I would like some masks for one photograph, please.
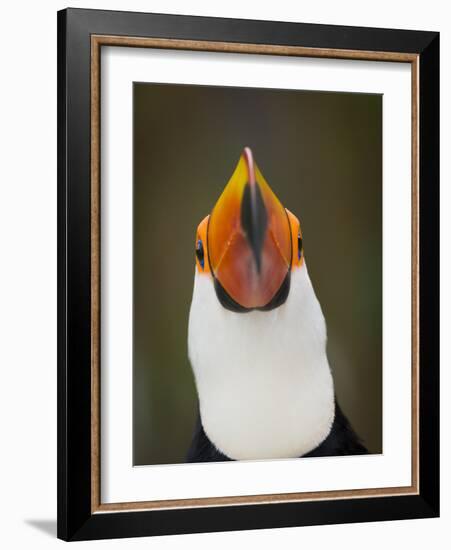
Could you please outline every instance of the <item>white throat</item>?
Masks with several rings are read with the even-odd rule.
[[[202,424],[209,439],[223,454],[233,459],[257,459],[298,457],[316,448],[329,434],[334,416],[334,388],[326,353],[326,326],[320,306],[315,294],[305,264],[292,271],[290,291],[287,300],[282,306],[267,312],[234,313],[223,308],[216,297],[212,278],[196,272],[189,320],[188,341],[189,355],[198,391]]]

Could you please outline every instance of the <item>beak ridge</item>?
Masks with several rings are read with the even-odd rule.
[[[241,224],[250,246],[255,260],[257,271],[260,275],[261,271],[262,250],[265,239],[268,222],[268,218],[266,209],[259,186],[255,183],[251,184],[249,183],[245,185],[241,206]]]

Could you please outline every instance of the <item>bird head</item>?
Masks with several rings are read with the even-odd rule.
[[[247,146],[243,151],[232,175],[210,214],[199,224],[196,235],[196,265],[198,274],[212,278],[218,299],[223,307],[232,311],[245,312],[256,310],[271,310],[283,304],[287,298],[290,287],[290,278],[292,270],[302,267],[303,261],[302,235],[299,220],[283,206],[266,181],[254,160],[252,152]]]

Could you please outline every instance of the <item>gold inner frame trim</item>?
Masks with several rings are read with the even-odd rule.
[[[91,42],[91,513],[143,510],[260,504],[356,498],[381,497],[419,494],[419,55],[410,53],[351,50],[256,44],[102,35],[91,35]],[[100,86],[101,78],[100,55],[102,46],[132,47],[200,51],[340,59],[346,59],[409,63],[411,67],[411,118],[412,128],[411,145],[412,179],[411,203],[412,221],[411,225],[412,237],[411,265],[412,285],[411,301],[412,307],[412,384],[411,392],[412,412],[412,448],[411,452],[412,468],[411,486],[309,492],[162,500],[135,502],[101,503],[100,486],[100,244]]]

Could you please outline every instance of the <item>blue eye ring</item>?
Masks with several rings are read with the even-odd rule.
[[[299,232],[298,234],[298,261],[301,259],[303,246],[301,234]]]
[[[201,239],[198,239],[196,243],[196,256],[202,269],[204,269],[204,262],[205,260],[204,255],[204,251],[202,241]]]

